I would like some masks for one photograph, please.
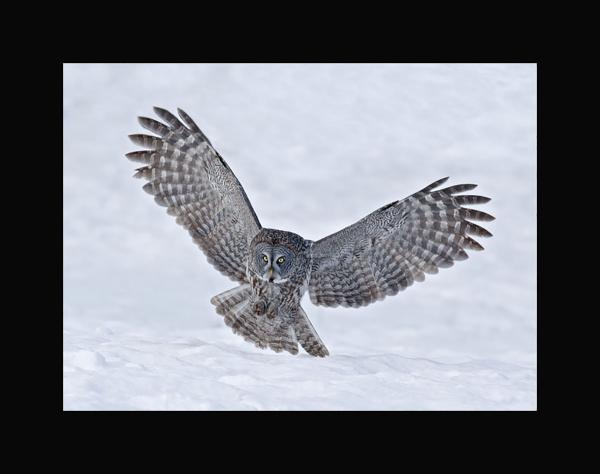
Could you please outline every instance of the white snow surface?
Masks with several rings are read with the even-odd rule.
[[[64,174],[63,245],[64,252],[63,409],[68,410],[533,410],[537,408],[536,211],[536,66],[527,64],[65,64],[64,69]],[[475,183],[480,186],[470,193],[492,197],[491,203],[476,207],[496,216],[496,221],[482,224],[495,236],[479,240],[485,249],[396,295],[360,309],[316,307],[305,294],[302,305],[332,355],[324,359],[260,350],[231,332],[209,302],[212,296],[236,285],[211,267],[186,232],[140,188],[145,182],[132,178],[136,165],[123,156],[136,148],[126,135],[144,132],[135,119],[139,115],[153,116],[153,105],[173,110],[180,106],[198,123],[244,186],[263,226],[290,230],[314,241],[347,226],[383,205],[405,197],[444,176],[451,176],[447,184]]]

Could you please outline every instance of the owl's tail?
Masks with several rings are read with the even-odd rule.
[[[210,302],[216,306],[216,312],[221,315],[226,316],[231,313],[232,313],[234,308],[247,301],[251,298],[252,294],[251,288],[249,284],[244,284],[221,293],[211,298]]]
[[[298,306],[297,311],[297,318],[295,319],[294,328],[297,339],[300,343],[306,352],[313,356],[322,357],[328,356],[329,352],[317,333],[301,306]]]
[[[278,353],[284,350],[293,354],[298,354],[298,341],[306,352],[313,356],[324,357],[330,354],[302,309],[299,305],[291,315],[280,311],[273,319],[264,314],[257,314],[256,306],[252,300],[252,292],[249,284],[244,284],[215,296],[211,299],[211,303],[216,306],[216,312],[224,317],[225,324],[232,328],[233,332],[242,336],[246,341],[254,343],[259,348],[270,348]]]

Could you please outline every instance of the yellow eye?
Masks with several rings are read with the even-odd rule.
[[[268,262],[268,257],[265,255],[263,255],[263,261]]]
[[[284,257],[280,257],[277,259],[277,263],[279,264],[281,264],[285,261]]]

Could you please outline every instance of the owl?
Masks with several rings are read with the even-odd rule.
[[[182,110],[178,108],[178,118],[166,110],[155,106],[154,111],[163,122],[139,116],[139,124],[155,135],[138,134],[130,135],[131,141],[145,149],[125,154],[130,160],[144,164],[133,176],[149,181],[142,187],[185,229],[215,268],[235,282],[238,286],[212,297],[211,302],[232,331],[258,347],[298,354],[298,343],[309,355],[323,357],[330,354],[299,303],[307,290],[313,304],[331,307],[361,307],[394,295],[442,268],[451,267],[454,262],[468,258],[466,250],[484,250],[471,236],[490,237],[491,233],[471,221],[492,221],[494,217],[484,212],[464,207],[489,202],[487,197],[459,194],[474,189],[475,184],[460,184],[438,189],[448,178],[438,180],[402,200],[391,202],[344,229],[316,241],[308,240],[295,233],[262,227],[243,188],[231,169],[193,120]]]

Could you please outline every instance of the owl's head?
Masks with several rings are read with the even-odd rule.
[[[297,269],[298,257],[302,252],[306,250],[306,241],[298,235],[290,232],[281,231],[273,229],[262,229],[252,241],[253,255],[250,264],[254,272],[265,280],[276,283],[286,279]]]

